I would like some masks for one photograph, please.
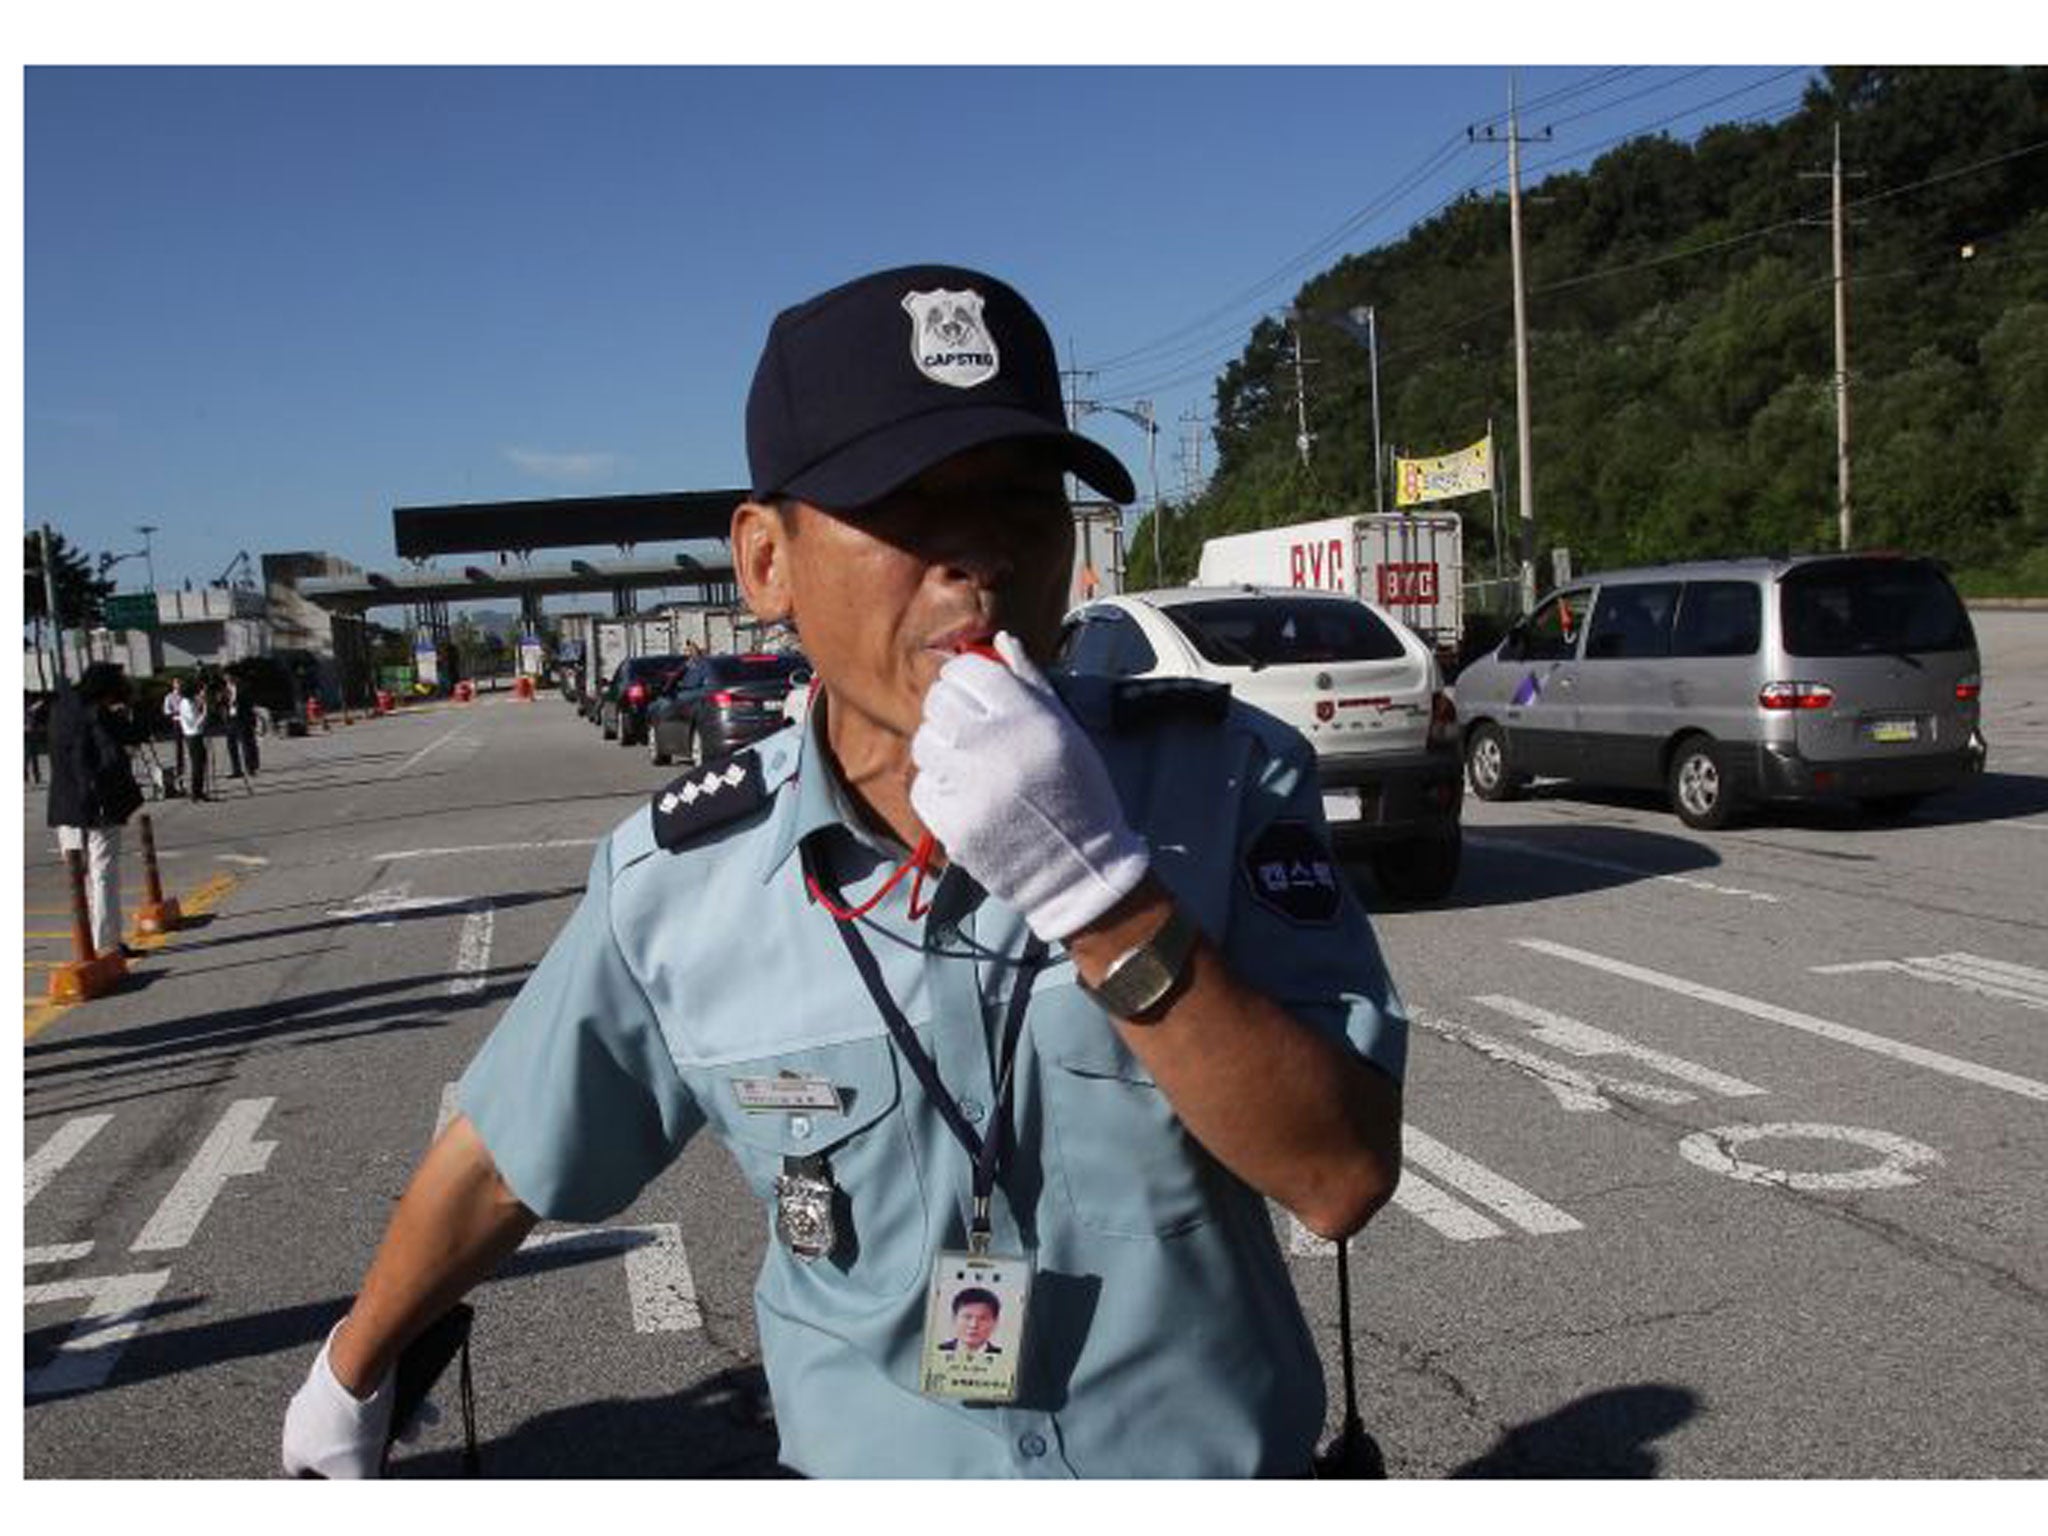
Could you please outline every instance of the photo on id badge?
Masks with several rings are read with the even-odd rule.
[[[1007,1402],[1014,1400],[1029,1286],[1029,1267],[1022,1259],[954,1253],[940,1254],[929,1292],[921,1375],[921,1391],[928,1396],[968,1401]]]

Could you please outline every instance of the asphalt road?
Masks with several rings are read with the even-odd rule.
[[[1363,1409],[1397,1476],[2038,1477],[2048,1472],[2048,815],[2048,614],[1982,614],[1990,772],[1896,827],[1823,812],[1771,813],[1723,835],[1689,833],[1653,799],[1543,788],[1519,804],[1468,804],[1468,858],[1458,893],[1434,909],[1375,915],[1415,1028],[1402,1194],[1352,1246]],[[568,913],[597,838],[671,773],[602,741],[558,700],[483,699],[271,743],[254,795],[151,806],[168,887],[205,911],[150,954],[122,993],[59,1012],[30,1001],[25,1048],[25,1472],[35,1478],[271,1476],[280,1410],[354,1285],[461,1068]],[[705,1140],[602,1229],[544,1228],[478,1301],[474,1378],[485,1469],[500,1475],[770,1475],[775,1441],[755,1349],[750,1289],[765,1230],[722,1151]],[[61,947],[58,869],[33,791],[25,802],[28,991]],[[1335,1425],[1339,1378],[1333,1252],[1280,1222],[1326,1356]],[[453,1412],[398,1463],[403,1476],[456,1474]],[[132,905],[141,861],[132,835],[125,877]]]

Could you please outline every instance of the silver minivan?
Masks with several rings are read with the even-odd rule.
[[[1980,727],[1981,662],[1967,611],[1940,567],[1926,559],[1881,554],[1709,561],[1597,573],[1562,587],[1456,678],[1468,782],[1482,800],[1510,800],[1536,775],[1615,787],[1662,787],[1685,824],[1707,830],[1727,825],[1748,802],[1771,800],[1849,799],[1876,817],[1902,817],[1929,794],[1952,787],[1982,769],[1987,751]]]

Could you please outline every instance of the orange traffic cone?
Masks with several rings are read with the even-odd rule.
[[[127,977],[126,965],[118,949],[101,956],[94,952],[86,891],[84,855],[79,849],[66,849],[65,856],[72,892],[74,960],[52,971],[48,988],[49,1000],[59,1002],[78,1002],[101,996],[115,989]]]
[[[175,898],[166,898],[163,894],[150,816],[144,814],[139,817],[144,860],[146,901],[136,914],[137,929],[143,934],[163,934],[182,926],[183,914]]]

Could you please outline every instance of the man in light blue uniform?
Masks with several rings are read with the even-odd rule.
[[[1271,1197],[1326,1237],[1348,1237],[1393,1192],[1406,1026],[1370,929],[1329,856],[1310,750],[1296,733],[1206,687],[1045,679],[1072,559],[1063,470],[1124,501],[1131,481],[1111,455],[1065,429],[1050,339],[1024,300],[986,274],[927,266],[859,278],[777,318],[747,413],[754,495],[733,518],[734,568],[756,614],[796,625],[820,682],[804,724],[680,777],[599,846],[585,899],[459,1084],[460,1114],[415,1177],[352,1311],[330,1337],[285,1419],[286,1469],[374,1476],[388,1427],[391,1366],[401,1347],[514,1248],[538,1217],[594,1221],[620,1210],[706,1125],[728,1145],[771,1220],[755,1303],[784,1462],[809,1476],[1288,1476],[1307,1472],[1325,1410],[1320,1367],[1267,1212]],[[1005,1283],[995,1372],[962,1387],[929,1365],[950,1330],[947,1281],[977,1268]]]

